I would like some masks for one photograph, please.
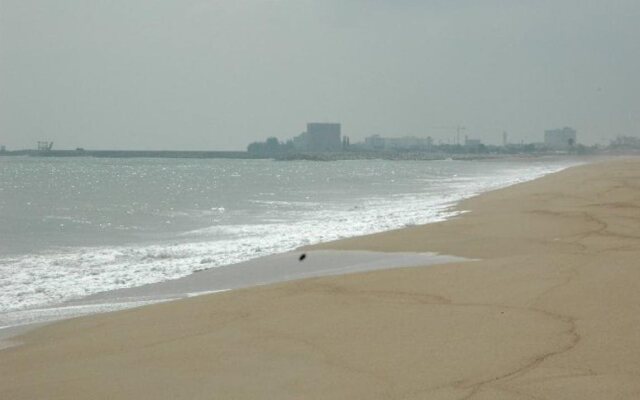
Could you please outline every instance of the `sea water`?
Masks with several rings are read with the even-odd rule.
[[[578,163],[574,160],[426,161],[400,161],[368,160],[328,162],[249,160],[47,158],[27,157],[0,157],[0,313],[54,304],[103,291],[136,286],[179,278],[200,270],[231,264],[266,255],[287,251],[303,245],[443,220],[456,214],[451,207],[457,202],[485,191],[533,179]]]

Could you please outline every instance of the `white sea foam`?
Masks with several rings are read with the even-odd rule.
[[[229,224],[188,231],[175,235],[175,241],[127,246],[67,248],[42,253],[0,258],[0,312],[8,312],[57,303],[103,291],[135,286],[178,278],[202,269],[235,263],[261,256],[287,251],[303,245],[442,220],[456,214],[450,207],[458,201],[485,191],[532,179],[562,168],[558,165],[550,167],[541,164],[527,170],[503,171],[499,174],[481,177],[451,177],[440,180],[430,180],[431,192],[381,194],[361,199],[356,203],[317,202],[311,203],[298,202],[300,206],[284,215],[276,211],[273,218],[262,218],[259,223]],[[288,207],[297,202],[284,200],[270,201],[264,200],[260,203],[271,208]],[[224,213],[224,209],[214,209],[213,214]]]

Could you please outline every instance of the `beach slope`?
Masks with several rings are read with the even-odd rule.
[[[482,195],[459,204],[460,209],[469,211],[452,220],[319,245],[316,249],[420,252],[431,251],[467,257],[475,261],[425,267],[405,268],[311,279],[244,289],[56,323],[20,336],[23,345],[0,350],[0,398],[15,399],[111,398],[128,399],[266,399],[557,399],[640,399],[640,160],[628,159],[578,166],[537,180]]]

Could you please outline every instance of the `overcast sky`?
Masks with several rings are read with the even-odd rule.
[[[579,143],[602,143],[619,134],[640,136],[640,1],[517,0],[222,0],[196,1],[0,0],[0,143],[11,149],[34,147],[37,140],[54,140],[55,148],[120,149],[244,149],[250,141],[275,136],[284,139],[298,135],[309,121],[341,122],[352,143],[374,133],[386,136],[430,136],[445,141],[454,136],[457,124],[467,127],[466,135],[499,144],[504,130],[512,141],[542,141],[543,130],[568,125],[577,129]]]

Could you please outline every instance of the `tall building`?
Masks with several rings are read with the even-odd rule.
[[[300,151],[323,152],[333,152],[342,150],[344,146],[341,137],[341,125],[338,123],[307,123],[307,131],[293,138],[292,142],[295,149]]]
[[[565,127],[561,129],[547,130],[545,131],[544,142],[545,146],[551,149],[558,150],[566,150],[575,146],[576,142],[576,131],[569,127]]]
[[[307,123],[307,130],[309,142],[310,151],[339,151],[342,149],[341,134],[341,125],[338,123]]]

